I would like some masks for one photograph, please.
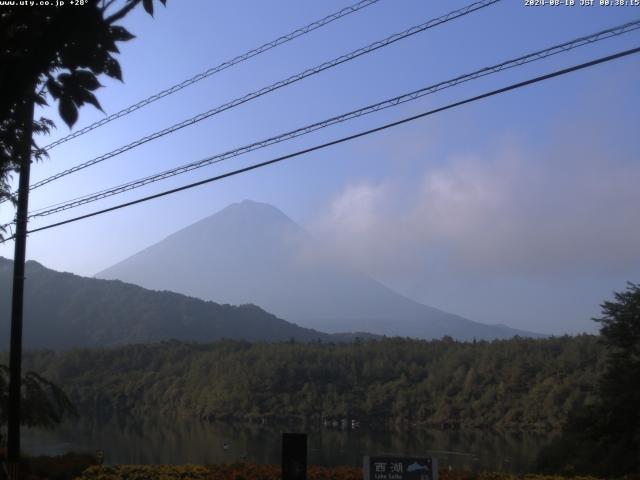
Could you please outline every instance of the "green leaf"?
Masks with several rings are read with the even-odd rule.
[[[110,55],[103,49],[93,51],[91,56],[88,60],[86,64],[95,74],[99,74],[106,73],[106,65],[110,57]]]
[[[119,26],[111,26],[110,29],[111,38],[115,41],[128,41],[136,37],[132,34],[128,30],[123,27]]]
[[[65,88],[70,81],[71,81],[72,77],[73,76],[69,73],[62,73],[58,75],[58,80]]]
[[[62,91],[61,86],[53,77],[49,77],[46,84],[48,90],[52,97],[55,99],[59,98],[62,95]]]
[[[79,98],[82,102],[83,103],[90,103],[96,108],[103,112],[104,112],[99,102],[95,96],[90,91],[86,90],[82,90],[80,93]]]
[[[104,47],[106,51],[113,53],[120,53],[120,51],[113,40],[114,39],[109,38],[108,40],[105,40],[105,44]]]
[[[143,0],[143,6],[145,10],[149,15],[153,16],[153,0]]]
[[[85,89],[93,91],[102,86],[97,79],[95,75],[91,72],[87,70],[77,70],[72,73],[78,85]]]
[[[120,66],[118,62],[112,57],[108,57],[104,65],[104,73],[109,76],[118,80],[122,81],[122,74]]]
[[[80,47],[74,42],[70,42],[68,46],[61,48],[60,53],[60,59],[62,64],[71,69],[76,68],[80,65],[86,62],[88,56],[86,50]]]
[[[48,104],[44,95],[42,94],[38,94],[34,96],[34,103],[40,106],[48,106]]]
[[[61,117],[69,127],[72,127],[78,119],[78,111],[73,101],[70,97],[62,97],[59,102],[59,113]]]

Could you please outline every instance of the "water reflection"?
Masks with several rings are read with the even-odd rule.
[[[502,471],[520,473],[533,471],[536,455],[549,440],[549,436],[527,433],[500,433],[479,430],[465,431],[452,431],[416,429],[387,431],[374,431],[364,428],[346,431],[320,428],[218,423],[202,422],[194,419],[157,417],[129,418],[83,419],[63,424],[53,431],[24,430],[23,435],[23,449],[30,454],[58,454],[70,451],[105,451],[105,463],[143,464],[160,463],[180,464],[185,463],[203,464],[248,461],[263,463],[280,463],[280,436],[283,431],[306,431],[309,435],[309,463],[320,465],[361,465],[363,455],[421,455],[430,454],[438,458],[440,465],[457,469]]]

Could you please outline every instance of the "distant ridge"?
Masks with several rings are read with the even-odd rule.
[[[516,335],[536,337],[540,335],[499,325],[486,325],[424,305],[401,295],[368,276],[324,254],[308,233],[277,208],[267,204],[247,200],[231,205],[216,213],[177,232],[97,274],[99,278],[118,279],[153,289],[174,291],[204,299],[233,304],[254,303],[282,318],[302,326],[332,333],[364,331],[376,335],[400,336],[422,338],[440,338],[447,335],[459,340],[511,338]]]
[[[303,328],[278,318],[254,305],[231,306],[218,304],[167,291],[153,291],[119,281],[94,279],[51,270],[34,261],[26,263],[24,319],[24,343],[27,348],[65,349],[76,347],[95,347],[154,342],[173,339],[182,341],[209,342],[224,338],[252,341],[341,341],[327,334]],[[0,350],[7,350],[9,336],[10,298],[13,261],[0,257],[0,296],[1,306],[0,331],[3,341]]]

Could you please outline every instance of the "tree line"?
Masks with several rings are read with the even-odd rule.
[[[468,342],[456,342],[449,338],[431,341],[396,338],[350,343],[254,343],[226,340],[209,344],[175,342],[96,349],[79,349],[63,352],[37,351],[26,354],[24,361],[27,368],[38,372],[63,388],[81,414],[185,415],[206,419],[256,422],[286,420],[319,422],[324,419],[354,419],[373,426],[427,425],[448,428],[490,428],[546,431],[560,428],[570,412],[578,406],[595,402],[596,381],[604,368],[602,347],[595,336],[581,335],[574,337]]]

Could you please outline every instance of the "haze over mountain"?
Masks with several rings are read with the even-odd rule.
[[[485,325],[418,303],[395,292],[374,279],[332,257],[298,225],[273,206],[246,200],[229,206],[221,211],[177,232],[98,274],[99,278],[124,280],[150,289],[168,290],[222,303],[239,304],[254,303],[282,318],[302,326],[328,332],[366,331],[378,334],[438,339],[446,334],[460,340],[506,338],[516,335],[537,336],[501,325]]]
[[[184,341],[210,342],[224,338],[253,341],[284,341],[292,339],[300,341],[342,341],[327,334],[306,329],[282,320],[254,305],[231,306],[213,303],[171,292],[150,291],[138,286],[117,281],[93,279],[51,270],[34,261],[29,261],[26,265],[24,316],[24,343],[27,348],[64,349],[74,347],[94,347],[153,342],[172,339]],[[11,286],[13,262],[0,256],[0,296],[1,306],[0,331],[3,341],[0,349],[8,348]]]

